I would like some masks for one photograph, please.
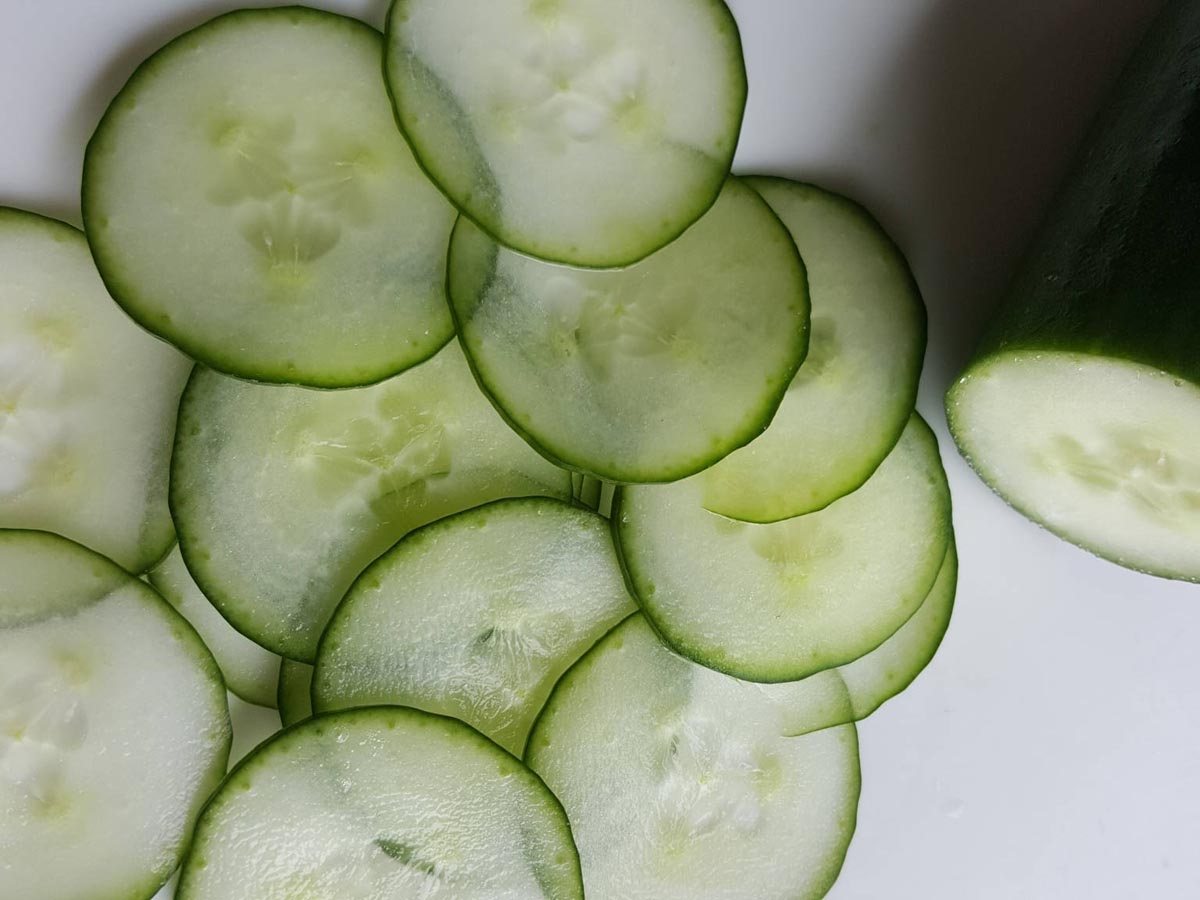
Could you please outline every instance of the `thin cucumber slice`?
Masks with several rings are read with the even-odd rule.
[[[434,523],[404,538],[359,577],[334,615],[320,643],[312,686],[313,706],[319,712],[385,703],[411,706],[461,719],[516,755],[522,753],[530,727],[559,677],[595,642],[636,608],[626,589],[605,519],[552,498],[502,500]]]
[[[828,671],[796,684],[760,685],[739,681],[677,657],[663,646],[639,614],[619,626],[570,670],[555,690],[530,739],[527,761],[565,805],[579,851],[587,897],[599,900],[813,900],[824,895],[838,875],[855,826],[860,785],[856,729],[852,723],[805,734],[807,720],[832,718],[849,702],[838,674]]]
[[[228,623],[194,583],[177,547],[149,574],[149,581],[197,631],[217,661],[229,690],[244,700],[257,705],[275,707],[280,658],[242,635]]]
[[[402,707],[373,707],[320,716],[285,731],[259,748],[232,773],[201,815],[179,881],[177,900],[243,900],[247,898],[342,900],[349,897],[436,900],[582,900],[578,859],[563,809],[538,777],[507,753],[461,722]]]
[[[306,663],[283,658],[279,670],[276,703],[283,726],[288,727],[310,717],[313,713],[311,698],[311,685],[313,674],[313,667]]]
[[[150,587],[87,548],[46,532],[0,530],[0,896],[23,900],[62,900],[66,898],[146,898],[154,894],[177,866],[200,806],[224,774],[230,745],[229,715],[220,671],[195,632]]]
[[[666,482],[693,474],[758,436],[770,421],[807,351],[809,307],[804,267],[788,231],[757,192],[731,178],[712,210],[679,240],[633,267],[610,271],[571,269],[538,261],[501,247],[466,219],[460,219],[451,242],[448,285],[460,337],[482,387],[513,426],[544,454],[566,466],[613,482]]]
[[[426,179],[396,129],[379,71],[382,35],[357,20],[295,6],[231,12],[178,37],[143,63],[111,104],[88,147],[84,167],[83,216],[97,264],[114,297],[135,320],[213,369],[261,381],[336,387],[376,382],[431,357],[453,334],[443,289],[446,246],[456,212]]]
[[[456,342],[428,362],[377,386],[336,392],[246,383],[198,367],[184,392],[172,465],[171,502],[183,557],[198,585],[236,629],[279,655],[311,663],[321,631],[350,584],[368,563],[414,527],[494,499],[535,494],[570,498],[569,475],[539,457],[511,432],[478,391]]]
[[[924,303],[904,256],[871,215],[854,202],[811,185],[775,178],[750,178],[743,180],[757,190],[787,225],[806,263],[813,307],[809,353],[766,432],[704,473],[704,506],[712,511],[739,520],[768,523],[815,511],[862,486],[896,444],[914,408],[927,335]]]
[[[82,233],[64,223],[0,206],[0,528],[40,529],[62,534],[110,557],[131,572],[142,572],[165,554],[174,538],[167,502],[167,476],[177,404],[192,364],[181,355],[137,328],[113,305],[97,273]]]
[[[737,25],[722,0],[658,0],[654,3],[596,0],[395,0],[388,18],[385,72],[400,124],[425,170],[462,211],[505,245],[542,258],[581,266],[611,267],[631,264],[671,242],[712,205],[731,166],[746,100],[747,86]],[[669,34],[672,51],[664,54],[662,40]]]
[[[641,606],[660,633],[676,650],[704,665],[753,682],[797,681],[815,672],[851,662],[879,646],[915,613],[932,587],[951,537],[950,496],[934,435],[914,413],[898,445],[863,487],[821,511],[769,525],[749,524],[722,517],[703,509],[703,487],[696,478],[672,485],[627,487],[620,492],[613,520],[630,583]]]

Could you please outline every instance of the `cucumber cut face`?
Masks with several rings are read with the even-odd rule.
[[[312,662],[321,631],[352,581],[368,563],[410,530],[439,518],[501,497],[535,495],[570,498],[570,477],[530,450],[504,423],[478,391],[456,342],[428,362],[377,386],[334,392],[245,383],[199,367],[184,392],[172,468],[171,503],[184,560],[200,588],[239,631],[281,656]]]
[[[628,269],[604,271],[574,269],[545,263],[503,248],[465,218],[458,220],[451,246],[448,285],[461,340],[481,385],[504,415],[543,454],[574,470],[615,482],[669,482],[699,471],[760,434],[770,421],[807,350],[809,306],[804,267],[788,231],[756,192],[732,178],[709,213],[675,243]]]
[[[400,124],[422,165],[455,205],[502,244],[541,258],[592,268],[629,265],[671,242],[715,201],[732,162],[746,100],[747,84],[736,22],[722,0],[532,0],[394,0],[388,21],[385,73]],[[671,52],[663,53],[663,35],[671,35]]]
[[[201,815],[176,891],[179,900],[240,900],[247,897],[322,900],[405,898],[428,900],[583,900],[578,860],[564,810],[538,777],[510,755],[461,722],[402,707],[373,707],[320,716],[287,730],[260,747],[232,773]]]
[[[915,414],[896,447],[862,488],[820,511],[774,524],[750,524],[721,517],[704,509],[700,478],[664,486],[623,487],[612,519],[635,598],[664,639],[679,652],[704,665],[747,680],[765,682],[793,681],[852,661],[878,647],[918,609],[934,583],[951,536],[950,496],[934,435]]]
[[[0,896],[36,900],[151,897],[179,862],[199,808],[224,773],[232,735],[220,671],[194,631],[149,587],[83,546],[44,532],[0,531],[0,861]]]
[[[0,207],[0,528],[44,530],[62,534],[108,556],[132,572],[142,572],[166,553],[174,537],[167,502],[167,478],[176,407],[192,364],[179,353],[143,332],[114,306],[97,273],[82,233],[66,224],[26,212]]]
[[[317,712],[385,703],[403,704],[461,719],[518,756],[523,751],[530,726],[561,674],[603,635],[636,608],[625,586],[606,520],[556,499],[506,499],[439,521],[408,536],[366,570],[354,584],[328,626],[319,648],[312,692]]]
[[[281,659],[243,635],[227,622],[194,582],[177,547],[149,574],[149,581],[170,604],[194,627],[216,659],[229,690],[247,702],[261,706],[274,707]]]
[[[1159,370],[1123,359],[1078,353],[1025,350],[992,354],[971,367],[949,393],[946,407],[952,431],[967,460],[993,489],[1020,512],[1060,536],[1120,565],[1171,578],[1200,582],[1200,386]]]
[[[301,7],[229,12],[172,41],[141,66],[111,104],[88,147],[84,170],[83,213],[92,249],[110,292],[134,319],[213,369],[254,380],[336,387],[377,382],[432,356],[453,334],[443,289],[446,246],[456,211],[425,178],[397,130],[379,71],[382,35],[356,20]]]
[[[631,900],[816,900],[824,895],[838,875],[855,826],[860,783],[856,729],[851,723],[805,734],[807,720],[848,716],[846,691],[837,673],[825,672],[797,684],[761,685],[739,681],[687,661],[664,648],[643,617],[637,614],[616,628],[564,676],[532,732],[526,760],[564,803],[578,847],[587,897]]]
[[[862,485],[896,444],[914,407],[926,340],[926,316],[923,301],[904,256],[870,214],[854,202],[811,185],[781,179],[756,177],[743,180],[760,193],[787,225],[806,264],[813,308],[809,352],[766,432],[703,473],[704,505],[711,511],[739,520],[768,523],[819,510]]]
[[[277,692],[277,705],[283,726],[287,727],[310,717],[313,713],[311,699],[311,685],[313,674],[313,667],[308,664],[283,658],[280,665]]]

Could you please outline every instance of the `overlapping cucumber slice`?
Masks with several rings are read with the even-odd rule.
[[[276,702],[282,723],[286,728],[312,716],[311,687],[313,667],[306,663],[283,658],[279,669]]]

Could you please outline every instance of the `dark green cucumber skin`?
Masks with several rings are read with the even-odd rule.
[[[987,330],[967,370],[997,353],[1062,351],[1126,359],[1200,385],[1200,4],[1192,0],[1169,0],[1126,66],[1086,139],[1083,149],[1022,265],[1006,299]]]

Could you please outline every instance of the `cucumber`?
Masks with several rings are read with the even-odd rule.
[[[986,483],[1017,510],[1059,536],[1117,564],[1164,577],[1200,582],[1200,305],[1196,301],[1200,267],[1200,4],[1176,0],[1167,6],[1124,71],[1001,308],[969,365],[947,395],[948,422],[962,453]]]
[[[286,730],[263,745],[235,769],[202,813],[180,877],[176,900],[242,900],[246,898],[337,900],[353,897],[476,900],[582,900],[578,859],[563,809],[539,778],[514,758],[461,722],[402,707],[373,707],[320,716]]]
[[[247,383],[198,367],[184,391],[172,467],[170,498],[183,558],[200,588],[239,631],[276,654],[305,662],[314,660],[318,638],[338,602],[362,568],[407,532],[443,516],[502,497],[536,494],[570,498],[570,478],[524,445],[479,394],[457,343],[450,344],[432,360],[376,386],[335,392]]]
[[[445,251],[456,212],[426,179],[396,129],[379,70],[383,36],[355,19],[295,6],[230,12],[178,37],[142,64],[110,105],[86,150],[82,204],[85,226],[101,273],[113,296],[136,321],[213,369],[254,380],[338,387],[379,381],[432,356],[453,334],[443,298]]]
[[[701,478],[669,485],[625,487],[620,491],[612,520],[635,598],[657,630],[674,649],[701,664],[747,680],[763,682],[795,681],[824,669],[846,664],[879,646],[916,611],[932,587],[951,537],[950,496],[933,434],[915,413],[895,449],[861,488],[821,511],[773,524],[749,524],[721,517],[704,509]]]
[[[764,431],[806,353],[809,309],[804,267],[788,231],[756,192],[732,178],[709,213],[675,243],[633,267],[612,271],[581,270],[548,264],[503,248],[465,218],[460,218],[451,242],[448,281],[450,299],[462,343],[482,387],[513,427],[542,453],[565,467],[618,483],[670,481],[698,472]]]
[[[0,528],[45,530],[59,533],[108,556],[132,572],[142,572],[166,554],[174,538],[167,502],[167,476],[176,409],[191,363],[132,324],[110,300],[92,262],[83,233],[65,224],[24,211],[0,207]]]
[[[67,898],[148,898],[158,890],[178,864],[200,806],[224,773],[230,745],[230,724],[223,681],[215,662],[192,628],[147,585],[83,546],[45,532],[0,530],[0,897],[24,900],[63,900]]]
[[[756,177],[743,180],[760,193],[787,225],[805,261],[813,303],[809,353],[766,432],[704,473],[704,506],[712,511],[738,520],[769,523],[818,510],[861,486],[897,443],[914,408],[927,335],[924,303],[903,254],[868,212],[850,200],[814,186],[781,179]]]
[[[501,243],[537,257],[581,266],[613,267],[631,264],[674,240],[713,204],[732,163],[746,100],[747,85],[737,25],[722,0],[658,0],[652,4],[596,0],[395,0],[388,16],[385,73],[400,124],[423,167],[457,207]],[[663,53],[662,40],[669,34],[672,52]]]
[[[320,642],[312,685],[313,708],[319,712],[385,703],[411,706],[461,719],[516,755],[522,753],[531,724],[562,673],[614,625],[634,611],[610,537],[608,523],[598,515],[550,498],[506,499],[438,521],[409,535],[362,573],[336,611]]]
[[[279,711],[282,724],[287,727],[310,717],[313,713],[311,698],[311,685],[313,674],[313,667],[308,664],[283,658],[279,670],[276,704]]]
[[[635,615],[619,626],[576,664],[556,687],[530,738],[527,761],[564,804],[578,846],[587,896],[599,900],[815,900],[825,894],[838,875],[855,826],[860,783],[856,730],[852,723],[798,736],[811,717],[826,718],[849,701],[838,674],[827,671],[797,684],[760,685],[739,681],[689,662],[665,649],[642,616]]]
[[[149,575],[149,582],[198,632],[216,660],[229,690],[247,702],[261,706],[275,707],[280,658],[239,633],[220,614],[194,583],[176,546]]]

